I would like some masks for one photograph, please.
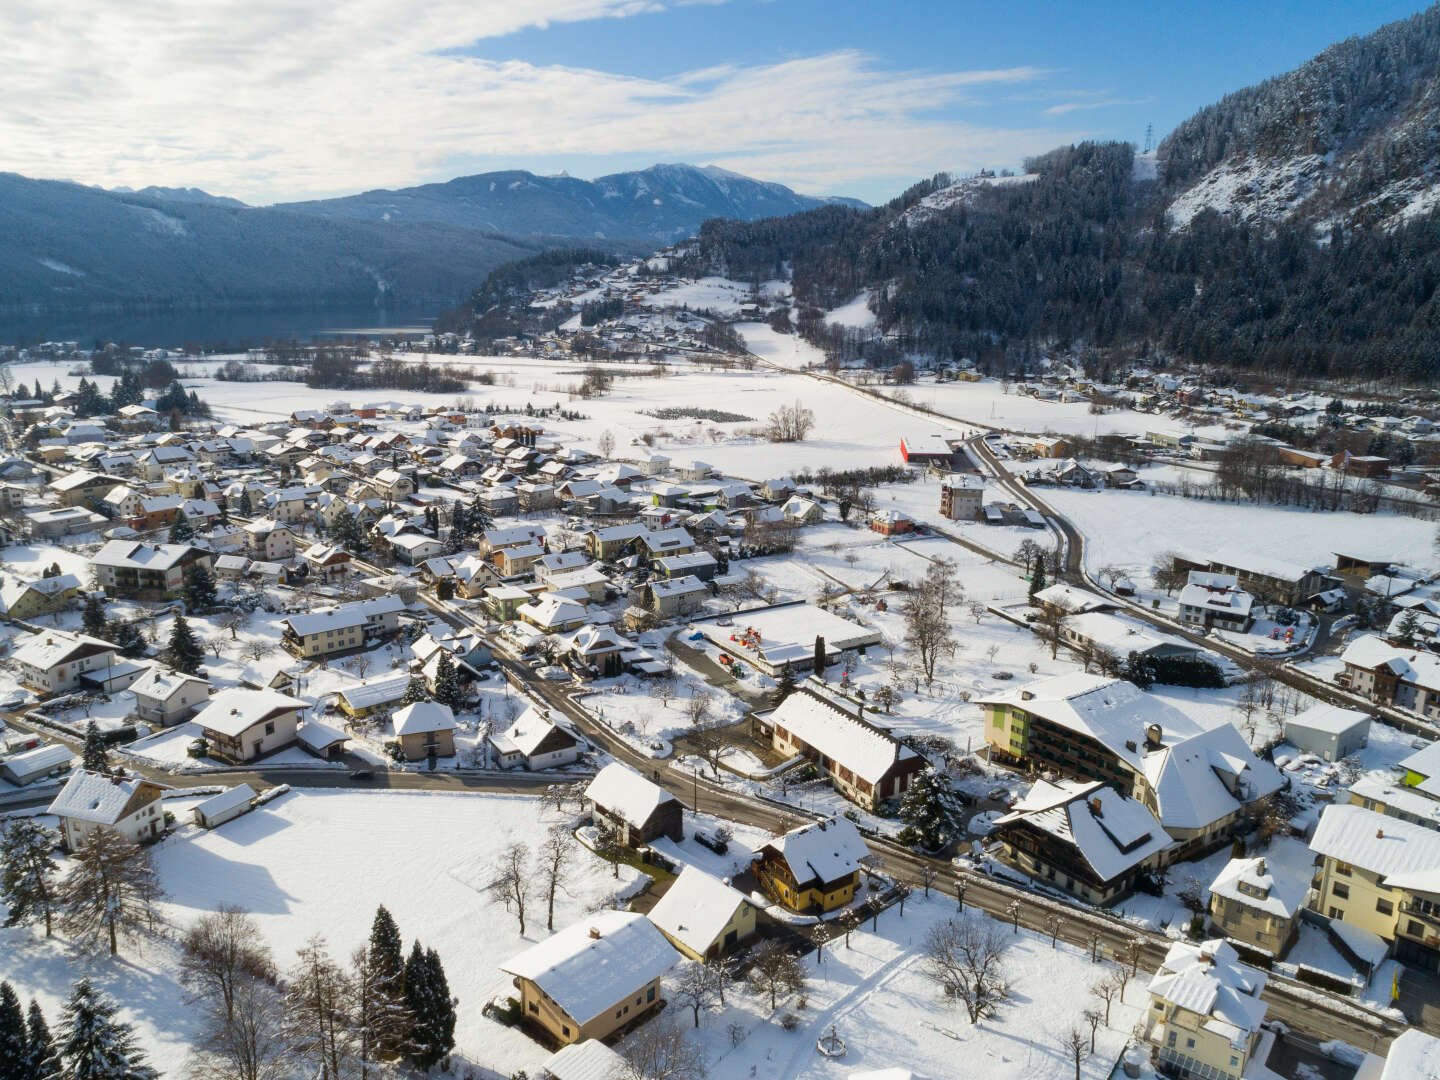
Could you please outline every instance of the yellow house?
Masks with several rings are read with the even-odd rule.
[[[869,856],[869,850],[852,822],[845,818],[837,817],[796,828],[766,843],[757,854],[754,867],[757,880],[765,894],[792,911],[804,914],[824,913],[843,907],[853,900],[863,860]]]
[[[1209,885],[1209,908],[1213,931],[1231,940],[1264,950],[1279,959],[1298,936],[1300,914],[1310,885],[1309,876],[1290,873],[1272,874],[1265,857],[1231,859]]]
[[[1150,1004],[1144,1022],[1144,1036],[1161,1064],[1172,1074],[1226,1080],[1239,1080],[1262,1042],[1261,1024],[1268,1008],[1260,998],[1268,977],[1260,971],[1239,962],[1235,947],[1219,939],[1199,944],[1173,943],[1149,986]]]
[[[1433,972],[1440,970],[1440,832],[1351,804],[1326,807],[1309,847],[1323,858],[1320,883],[1312,906],[1327,918],[1364,930],[1393,945],[1393,956],[1408,965]]]
[[[7,619],[27,619],[68,609],[73,606],[80,594],[80,583],[74,574],[62,574],[55,577],[43,578],[33,581],[18,581],[6,584],[0,591],[0,605]]]
[[[660,979],[678,959],[668,940],[644,915],[607,909],[584,919],[534,945],[503,965],[501,970],[512,976],[526,1023],[540,1026],[549,1037],[566,1045],[589,1038],[602,1039],[661,1006]]]
[[[337,703],[342,713],[353,718],[363,718],[398,705],[409,687],[411,676],[408,670],[402,669],[361,681],[338,692]]]
[[[701,960],[728,952],[754,935],[756,928],[756,909],[746,896],[728,884],[691,865],[686,867],[649,913],[649,918],[681,953],[692,960]]]

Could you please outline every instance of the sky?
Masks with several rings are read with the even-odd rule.
[[[718,165],[813,194],[845,194],[878,203],[934,172],[1020,167],[1025,157],[1078,139],[1156,139],[1223,94],[1293,68],[1328,45],[1422,10],[1416,0],[1015,0],[385,0],[3,0],[0,17],[6,60],[0,67],[0,170],[100,185],[197,187],[260,204],[422,183],[503,168],[591,177],[667,161]]]

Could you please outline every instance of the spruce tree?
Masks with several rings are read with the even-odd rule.
[[[468,534],[472,536],[480,536],[493,528],[493,519],[487,507],[482,503],[478,494],[470,505],[468,517]]]
[[[203,652],[188,623],[183,615],[177,615],[172,626],[167,653],[167,662],[178,671],[192,675],[198,673],[203,657]]]
[[[403,982],[404,962],[403,941],[397,925],[387,909],[380,904],[373,919],[369,945],[370,960],[376,978],[394,986]]]
[[[447,980],[437,953],[432,949],[422,951],[417,940],[406,963],[406,1001],[414,1020],[411,1032],[411,1060],[418,1068],[429,1070],[454,1048],[455,1002],[450,993]]]
[[[400,703],[402,706],[429,700],[429,695],[422,679],[412,676]]]
[[[82,752],[82,766],[87,770],[98,772],[108,772],[110,768],[108,745],[103,738],[94,719],[87,721]]]
[[[183,511],[176,516],[170,527],[168,538],[169,543],[176,544],[188,542],[194,535],[194,530]]]
[[[47,1023],[38,1002],[32,999],[29,1005],[27,1039],[27,1067],[29,1080],[56,1080],[61,1070],[61,1064]]]
[[[63,1011],[60,1032],[61,1080],[158,1080],[158,1073],[146,1064],[143,1052],[136,1046],[131,1026],[115,1019],[116,1006],[96,991],[88,979],[82,978],[74,987]]]
[[[106,619],[101,592],[91,592],[86,597],[82,611],[82,629],[85,634],[94,637],[103,639],[106,631]]]
[[[791,665],[786,664],[782,669],[777,682],[775,701],[776,705],[784,701],[796,688],[796,683]]]
[[[192,564],[186,577],[185,594],[187,609],[193,612],[204,611],[215,607],[217,596],[215,580],[206,567],[200,562]]]
[[[901,800],[898,814],[904,826],[897,836],[899,842],[933,852],[941,846],[953,828],[956,820],[957,801],[947,782],[932,769],[927,769],[913,777]]]
[[[1033,599],[1037,593],[1046,587],[1045,566],[1043,557],[1037,557],[1034,566],[1029,585],[1028,592],[1029,597]]]
[[[121,656],[132,659],[140,657],[146,652],[147,644],[139,628],[132,621],[114,620],[107,623],[103,637],[116,646]]]
[[[253,514],[253,506],[250,494],[247,489],[242,489],[237,504],[237,509],[240,514],[244,516],[249,516]]]
[[[0,982],[0,1080],[27,1080],[28,1036],[26,1027],[24,1010],[19,997],[9,982]]]
[[[826,645],[823,636],[816,636],[814,643],[813,664],[814,673],[819,680],[825,681]]]
[[[12,926],[43,917],[47,937],[51,936],[55,899],[54,876],[57,866],[53,857],[56,836],[35,820],[28,818],[13,818],[0,831],[0,898],[9,910],[4,925]]]
[[[459,712],[464,704],[463,693],[455,666],[448,650],[441,650],[436,670],[434,700],[449,707],[455,712]]]
[[[410,1045],[410,1036],[413,1020],[407,1005],[405,990],[406,967],[402,940],[398,927],[387,909],[380,905],[373,920],[368,950],[367,976],[370,982],[366,998],[370,1015],[365,1018],[365,1023],[378,1050],[386,1056],[398,1056],[406,1052]]]

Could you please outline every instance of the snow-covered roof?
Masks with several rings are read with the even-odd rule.
[[[153,664],[141,677],[128,687],[134,694],[162,701],[167,700],[190,683],[208,687],[209,683],[204,679],[176,671]]]
[[[1417,1028],[1406,1028],[1392,1043],[1386,1055],[1384,1068],[1379,1080],[1433,1080],[1440,1075],[1440,1039]]]
[[[345,733],[334,727],[316,720],[310,720],[300,726],[297,735],[299,741],[306,746],[316,750],[324,750],[337,743],[348,741],[348,737]]]
[[[1340,658],[1346,664],[1369,670],[1385,665],[1403,681],[1431,690],[1440,690],[1440,656],[1413,648],[1403,648],[1386,643],[1379,635],[1367,634],[1352,640]]]
[[[230,737],[237,737],[251,727],[280,713],[308,708],[308,702],[268,689],[229,688],[221,691],[211,698],[210,702],[194,717],[193,722],[202,728]]]
[[[633,825],[642,826],[660,805],[677,800],[676,796],[650,781],[634,770],[618,762],[612,762],[597,774],[586,789],[586,798]]]
[[[413,703],[395,712],[392,719],[394,730],[397,736],[452,730],[455,728],[454,714],[450,707],[437,702],[424,701]]]
[[[591,915],[517,955],[501,966],[504,972],[532,981],[581,1027],[669,970],[679,957],[664,935],[642,914],[609,910]]]
[[[1351,804],[1328,806],[1322,814],[1310,844],[1313,851],[1379,875],[1389,887],[1440,893],[1440,832]]]
[[[1297,583],[1312,572],[1312,568],[1269,553],[1261,554],[1236,548],[1222,547],[1196,556],[1189,552],[1183,553],[1186,558],[1202,564],[1217,565],[1290,582]]]
[[[1423,778],[1420,782],[1414,785],[1416,789],[1433,799],[1440,799],[1440,741],[1433,741],[1399,762],[1399,767],[1416,774]]]
[[[1199,732],[1198,725],[1182,711],[1143,691],[1130,682],[1099,675],[1078,672],[1048,678],[976,701],[979,705],[1000,704],[1015,707],[1101,742],[1129,766],[1140,770],[1148,727],[1159,724],[1163,742],[1172,742]]]
[[[831,882],[858,870],[862,859],[869,855],[869,850],[854,824],[847,818],[835,817],[799,827],[768,842],[764,847],[774,849],[787,863],[798,885],[802,887],[811,881]]]
[[[1253,596],[1246,591],[1230,588],[1214,588],[1192,581],[1180,590],[1178,601],[1182,607],[1200,608],[1225,614],[1234,617],[1248,617],[1253,605]]]
[[[1368,726],[1370,719],[1368,715],[1361,711],[1323,703],[1317,704],[1284,720],[1287,732],[1291,727],[1329,734],[1341,734],[1361,726]]]
[[[1033,599],[1040,603],[1070,614],[1111,609],[1115,605],[1110,601],[1093,592],[1066,584],[1058,583],[1036,592]]]
[[[515,721],[509,729],[492,737],[491,741],[503,753],[518,752],[528,757],[536,752],[546,738],[556,731],[561,732],[572,746],[579,742],[568,732],[540,713],[535,707],[530,706]]]
[[[113,825],[125,815],[125,808],[143,784],[153,788],[157,799],[164,787],[141,777],[120,777],[81,769],[72,774],[65,785],[47,809],[48,814],[105,825]]]
[[[158,570],[166,570],[178,564],[195,552],[206,554],[203,550],[185,544],[145,544],[124,540],[110,540],[91,559],[92,564],[116,568]]]
[[[225,812],[238,806],[245,805],[255,798],[256,793],[246,782],[219,793],[195,805],[193,809],[197,815],[214,816]]]
[[[1259,1028],[1267,1007],[1259,998],[1268,977],[1262,972],[1241,963],[1233,946],[1221,940],[1212,940],[1199,945],[1180,942],[1172,944],[1159,970],[1149,983],[1149,991],[1153,996],[1186,1010],[1219,1020],[1233,1027],[1232,1046],[1242,1048],[1248,1044],[1248,1036]]]
[[[344,604],[330,610],[291,616],[284,621],[296,635],[302,637],[362,624],[369,619],[404,610],[405,604],[397,597],[388,595]]]
[[[0,766],[4,766],[15,776],[22,777],[55,769],[70,762],[75,756],[71,748],[59,743],[51,743],[18,753],[9,755],[0,760]]]
[[[32,635],[22,640],[11,655],[15,661],[46,672],[77,653],[88,655],[98,651],[115,651],[113,644],[82,634],[69,632],[58,629],[50,629]]]
[[[1117,657],[1123,659],[1131,652],[1142,653],[1166,647],[1182,651],[1197,652],[1195,646],[1178,637],[1160,632],[1147,623],[1124,616],[1101,611],[1089,611],[1067,616],[1063,622],[1065,630],[1108,650]]]
[[[897,762],[918,756],[915,752],[883,732],[847,713],[839,706],[805,690],[801,690],[787,696],[771,714],[769,720],[871,784],[877,784]]]
[[[388,672],[341,689],[338,694],[353,709],[370,708],[402,697],[409,685],[410,675],[408,671],[403,669],[392,672]]]
[[[1102,881],[1110,881],[1172,845],[1173,841],[1145,805],[1118,792],[1099,781],[1086,782],[1067,780],[1051,783],[1042,780],[1008,813],[996,820],[997,827],[1022,821],[1073,845]]]
[[[1310,884],[1308,876],[1281,873],[1277,875],[1266,858],[1232,858],[1209,885],[1210,893],[1281,918],[1289,919],[1303,906]],[[1243,891],[1242,885],[1256,890],[1264,895]]]
[[[1274,766],[1258,758],[1250,749],[1237,729],[1228,723],[1223,723],[1143,756],[1143,772],[1156,796],[1161,821],[1167,829],[1199,829],[1223,818],[1240,807],[1281,789],[1285,780]]]
[[[649,913],[650,920],[664,932],[693,951],[702,954],[714,943],[740,906],[749,903],[744,894],[717,878],[692,865],[685,867],[661,899]]]
[[[559,1080],[621,1080],[626,1074],[627,1067],[624,1058],[599,1039],[587,1039],[563,1047],[544,1062],[540,1075]]]

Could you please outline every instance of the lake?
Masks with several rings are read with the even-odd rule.
[[[308,340],[338,337],[430,332],[437,313],[436,308],[412,306],[383,309],[368,305],[296,310],[193,310],[146,314],[62,313],[27,316],[0,316],[0,344],[32,344],[44,341],[75,341],[88,349],[108,340],[149,347],[179,347],[189,343],[231,351],[260,345],[269,338]]]

